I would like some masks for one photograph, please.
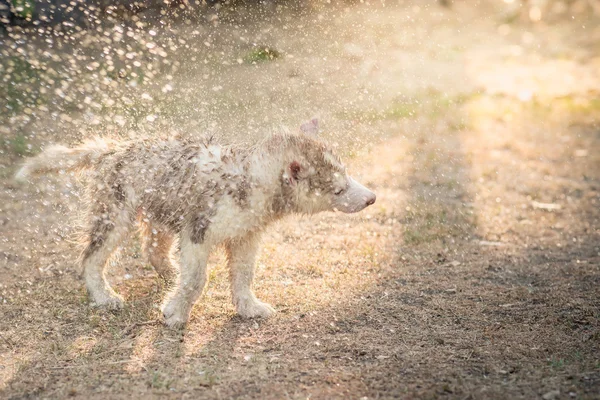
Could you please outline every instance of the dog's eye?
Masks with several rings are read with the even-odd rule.
[[[334,193],[337,197],[337,195],[341,195],[345,190],[346,189],[340,189],[334,192]]]

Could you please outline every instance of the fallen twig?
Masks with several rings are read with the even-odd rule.
[[[137,327],[145,326],[150,325],[154,325],[160,322],[157,320],[148,320],[150,321],[141,322],[137,322],[130,325],[121,332],[121,336],[126,336],[128,335]]]
[[[61,366],[49,367],[46,369],[53,370],[62,370],[66,369],[85,368],[89,368],[102,365],[108,365],[123,364],[128,363],[139,362],[139,360],[135,359],[129,359],[125,360],[121,360],[109,362],[104,362],[98,363],[91,365],[87,364],[83,365],[69,365]]]
[[[2,335],[0,333],[0,338],[2,338],[7,344],[11,349],[12,350],[14,350],[14,344],[12,343],[6,338]]]

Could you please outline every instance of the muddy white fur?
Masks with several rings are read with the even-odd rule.
[[[37,173],[73,170],[84,173],[89,201],[87,216],[86,246],[82,256],[83,273],[90,296],[96,307],[122,308],[123,298],[114,291],[105,278],[104,269],[113,252],[132,231],[136,223],[140,225],[145,250],[151,263],[159,275],[174,283],[162,306],[166,324],[171,327],[179,327],[185,324],[207,281],[207,260],[211,250],[220,245],[224,246],[227,253],[233,301],[238,314],[248,318],[269,316],[275,312],[271,306],[258,300],[252,290],[255,261],[262,232],[269,223],[293,213],[312,214],[323,211],[357,212],[375,202],[375,194],[348,176],[339,158],[316,137],[318,122],[313,120],[301,126],[302,133],[274,135],[251,148],[220,145],[212,140],[191,141],[152,139],[122,142],[97,139],[73,148],[54,146],[26,162],[17,175],[18,179],[24,180]],[[179,269],[170,256],[175,243],[179,243]]]

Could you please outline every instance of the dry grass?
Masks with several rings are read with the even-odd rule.
[[[331,214],[286,220],[269,230],[258,266],[257,294],[280,311],[272,320],[243,321],[233,313],[222,253],[212,257],[210,283],[185,332],[170,331],[161,325],[157,305],[165,291],[140,255],[136,240],[126,245],[111,269],[111,280],[128,301],[126,308],[117,314],[90,308],[75,264],[76,246],[69,241],[72,231],[63,219],[77,210],[77,193],[62,180],[44,179],[36,187],[13,187],[7,179],[3,182],[0,255],[0,398],[137,398],[142,396],[188,398],[524,398],[555,397],[598,398],[600,387],[600,145],[596,95],[573,89],[576,95],[522,100],[517,93],[497,93],[486,89],[486,68],[495,70],[503,60],[481,48],[474,32],[496,41],[499,48],[514,46],[514,37],[496,38],[494,22],[468,28],[455,38],[443,34],[461,23],[459,14],[416,14],[440,24],[431,39],[445,50],[441,56],[405,42],[403,36],[386,30],[409,9],[398,5],[368,20],[360,7],[349,9],[328,35],[350,35],[343,27],[363,18],[367,27],[348,42],[378,42],[378,51],[350,49],[352,63],[323,84],[316,102],[329,121],[328,140],[339,141],[353,172],[379,195],[377,203],[358,216]],[[299,73],[309,82],[349,61],[347,55],[329,54],[323,65],[306,44],[296,43]],[[415,88],[395,75],[400,70],[420,76],[419,62],[401,67],[400,50],[426,59],[433,75],[423,81],[436,83],[437,90]],[[338,82],[354,80],[361,69],[367,72],[361,78],[379,98],[348,107],[344,100],[335,101],[336,93],[349,94]],[[279,78],[268,94],[296,85],[297,75],[280,78],[287,61],[280,65],[262,64],[257,84]],[[549,30],[553,46],[569,48],[568,36],[556,34],[567,27],[559,25]],[[233,83],[248,79],[256,70],[240,70],[231,78]],[[461,91],[464,77],[484,86]],[[274,43],[288,54],[291,36]],[[419,23],[405,27],[418,36],[423,34]],[[578,63],[581,68],[593,68],[593,56]],[[414,91],[408,100],[389,94]],[[357,144],[344,141],[363,131]],[[15,155],[3,154],[6,166]],[[462,56],[481,67],[462,63]],[[512,76],[509,68],[498,79]],[[343,126],[340,136],[330,133]]]

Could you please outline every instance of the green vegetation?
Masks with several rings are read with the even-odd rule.
[[[148,383],[148,386],[153,389],[164,389],[168,390],[172,383],[172,382],[171,378],[170,380],[167,375],[157,371],[154,371],[152,375],[151,379]]]
[[[0,99],[4,100],[4,108],[8,109],[9,113],[15,115],[27,107],[35,104],[39,95],[38,90],[33,90],[32,87],[36,87],[40,79],[39,71],[29,62],[19,57],[14,56],[8,58],[3,66],[0,66],[0,73],[2,73],[4,84],[0,86]]]
[[[360,110],[346,110],[338,114],[340,118],[363,121],[370,121],[389,120],[409,118],[414,118],[417,116],[419,105],[411,102],[400,102],[393,104],[388,108],[381,110],[368,110],[364,111]]]
[[[366,110],[348,110],[338,114],[341,118],[364,121],[376,121],[406,119],[416,118],[419,116],[425,116],[431,118],[438,118],[447,114],[449,110],[461,106],[480,94],[476,92],[472,93],[461,93],[451,96],[438,91],[428,91],[411,98],[409,98],[394,102],[386,108],[379,110],[374,109]],[[466,123],[462,122],[452,127],[454,130],[461,130],[467,127]]]
[[[14,13],[19,17],[24,19],[28,19],[32,17],[35,6],[35,0],[10,0],[14,8]]]
[[[281,57],[281,53],[275,49],[271,47],[265,46],[259,46],[254,48],[245,55],[243,59],[245,63],[254,64],[259,62],[272,61]]]
[[[561,358],[557,358],[553,357],[549,360],[549,365],[554,369],[562,369],[565,365],[565,360]]]
[[[29,150],[29,149],[25,136],[21,134],[18,134],[17,136],[10,141],[10,148],[13,153],[19,156],[24,156]]]

